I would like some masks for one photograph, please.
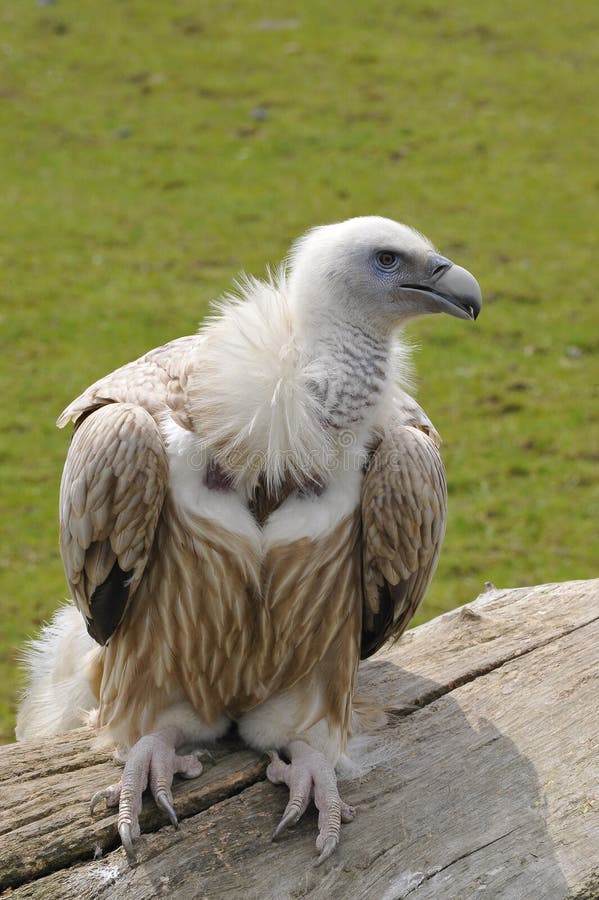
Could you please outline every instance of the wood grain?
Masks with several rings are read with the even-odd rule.
[[[377,900],[484,897],[499,898],[591,898],[599,877],[599,782],[596,764],[599,724],[596,708],[599,682],[599,580],[484,593],[477,601],[406,634],[399,644],[362,665],[361,691],[393,711],[388,725],[375,734],[355,737],[349,746],[353,762],[341,779],[342,796],[359,809],[354,823],[344,826],[339,852],[321,869],[314,869],[315,816],[311,814],[275,845],[269,837],[286,803],[285,791],[264,781],[264,759],[230,745],[198,780],[177,783],[175,797],[182,824],[175,832],[149,802],[144,805],[138,867],[130,870],[116,839],[113,812],[90,819],[87,806],[92,790],[116,780],[118,773],[105,751],[92,750],[89,736],[83,731],[44,743],[0,748],[0,829],[2,882],[14,897],[215,898],[371,898]]]

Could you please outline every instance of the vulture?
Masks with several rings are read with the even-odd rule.
[[[465,320],[476,319],[482,305],[480,287],[472,274],[443,256],[416,230],[383,217],[368,216],[313,228],[294,244],[284,265],[261,280],[246,277],[218,303],[197,334],[171,341],[95,382],[64,410],[57,424],[75,423],[60,489],[60,548],[73,603],[63,606],[27,652],[28,682],[17,717],[18,740],[61,733],[87,720],[120,754],[125,765],[119,782],[98,790],[91,801],[118,807],[118,832],[130,863],[135,864],[142,794],[148,785],[156,802],[176,826],[171,787],[175,773],[194,778],[201,773],[200,750],[234,725],[247,745],[270,755],[267,778],[289,789],[289,801],[273,838],[298,821],[313,800],[318,809],[317,863],[331,856],[354,810],[340,798],[334,767],[345,757],[347,739],[365,718],[354,692],[358,662],[401,635],[423,598],[436,566],[446,524],[446,485],[436,429],[409,393],[410,355],[400,329],[414,316],[443,312]]]

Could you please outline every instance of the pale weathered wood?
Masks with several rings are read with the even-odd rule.
[[[14,897],[152,897],[369,898],[381,900],[478,897],[531,898],[595,897],[599,874],[599,781],[596,762],[598,740],[599,584],[598,580],[484,593],[476,602],[410,632],[398,645],[365,665],[360,676],[363,693],[395,711],[388,726],[374,735],[356,737],[350,749],[354,764],[342,783],[344,797],[359,808],[355,821],[344,827],[340,851],[321,869],[314,869],[315,817],[310,816],[274,846],[269,838],[285,804],[285,792],[263,781],[265,762],[248,751],[228,752],[198,780],[177,784],[176,801],[183,823],[176,833],[150,803],[145,804],[139,853],[141,865],[130,871],[115,836],[113,812],[91,820],[86,810],[90,793],[119,776],[105,751],[89,751],[89,737],[81,731],[50,742],[3,748],[0,754],[0,870],[4,884],[15,884]],[[92,861],[94,847],[101,846],[105,857]]]
[[[54,766],[49,774],[44,774],[33,758],[41,749],[37,743],[21,744],[19,756],[24,763],[27,756],[33,764],[33,778],[21,765],[9,767],[20,773],[12,783],[3,779],[0,789],[0,845],[1,849],[0,886],[22,883],[72,863],[75,859],[88,859],[120,845],[116,830],[116,812],[103,808],[91,818],[89,814],[89,801],[94,791],[117,780],[120,774],[107,752],[90,751],[91,764],[87,767],[75,766],[56,775]],[[246,749],[219,756],[214,766],[207,766],[201,778],[188,781],[177,780],[173,791],[178,812],[182,819],[210,806],[264,777],[266,761]],[[139,822],[143,831],[150,831],[162,827],[168,819],[152,802],[146,802]],[[75,739],[77,745],[89,748],[92,742],[89,735],[78,730]],[[72,759],[79,764],[82,756],[79,751]],[[100,754],[103,761],[94,763]]]

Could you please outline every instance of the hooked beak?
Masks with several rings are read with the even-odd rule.
[[[401,290],[426,296],[428,301],[427,305],[430,312],[444,312],[463,319],[476,319],[481,309],[482,303],[482,296],[479,284],[472,274],[465,269],[441,257],[438,264],[430,277],[417,284],[405,284],[401,285]]]

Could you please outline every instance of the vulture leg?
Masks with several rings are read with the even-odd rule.
[[[181,735],[178,729],[170,728],[144,736],[129,751],[120,782],[98,792],[92,797],[90,808],[92,814],[99,800],[105,799],[107,806],[118,806],[118,830],[130,865],[135,866],[137,862],[133,841],[140,835],[139,816],[142,806],[142,795],[148,784],[155,801],[165,812],[174,828],[179,826],[174,808],[171,787],[174,774],[180,774],[188,779],[200,776],[203,766],[196,754],[178,755],[175,748],[181,743]]]
[[[290,798],[280,822],[273,834],[273,840],[277,839],[286,828],[297,823],[312,800],[319,811],[318,823],[319,831],[315,846],[320,853],[316,865],[320,865],[331,856],[338,844],[340,837],[341,823],[352,822],[356,811],[340,798],[334,768],[325,756],[302,741],[292,741],[286,749],[290,758],[290,763],[284,762],[276,751],[270,752],[271,762],[267,769],[267,777],[274,784],[286,784],[289,789]]]

